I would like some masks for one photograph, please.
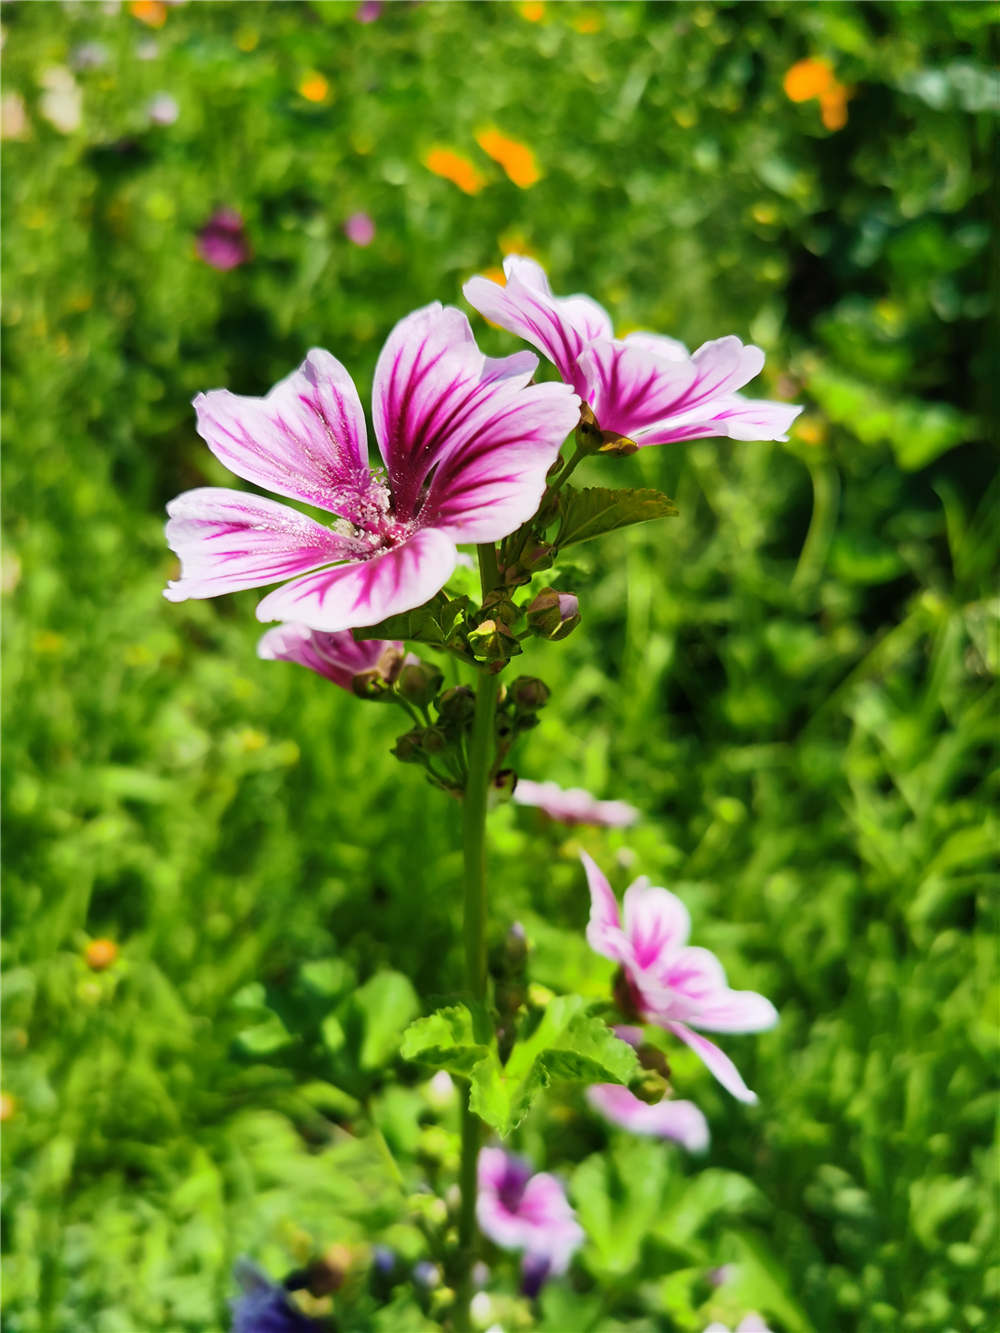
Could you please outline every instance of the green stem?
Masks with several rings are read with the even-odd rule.
[[[547,487],[539,507],[539,512],[543,511],[548,500],[557,493],[579,464],[588,454],[578,446],[564,468]]]
[[[494,759],[496,714],[498,687],[495,675],[483,670],[478,679],[463,812],[465,990],[470,1001],[479,1006],[485,1001],[487,984],[486,923],[487,904],[485,828],[490,780]],[[472,1293],[472,1271],[477,1251],[476,1207],[478,1155],[481,1137],[480,1121],[464,1100],[461,1129],[459,1259],[454,1326],[457,1333],[465,1333],[469,1328],[469,1309]],[[483,597],[497,584],[498,574],[495,547],[491,544],[478,547]]]

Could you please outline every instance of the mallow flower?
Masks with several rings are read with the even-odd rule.
[[[727,1055],[693,1028],[716,1032],[755,1032],[771,1028],[777,1021],[777,1012],[769,1000],[755,992],[730,990],[721,962],[707,949],[687,946],[691,920],[682,901],[666,889],[652,886],[646,877],[639,878],[625,891],[623,916],[608,881],[591,857],[581,851],[591,896],[591,908],[586,940],[596,952],[620,964],[628,1002],[640,1018],[666,1029],[690,1047],[730,1094],[751,1105],[758,1100]]]
[[[636,808],[623,801],[607,801],[598,799],[582,788],[564,789],[554,782],[540,782],[519,778],[513,796],[514,803],[538,808],[551,819],[569,825],[587,824],[612,828],[630,826],[638,820],[640,813]]]
[[[666,1098],[655,1104],[645,1103],[623,1086],[611,1084],[597,1084],[587,1089],[586,1097],[591,1106],[609,1122],[634,1134],[671,1140],[678,1143],[690,1152],[699,1152],[707,1148],[709,1141],[708,1124],[703,1114],[693,1102]]]
[[[535,1296],[546,1278],[565,1272],[572,1256],[582,1243],[585,1236],[560,1182],[549,1173],[532,1174],[530,1163],[499,1148],[483,1148],[478,1159],[477,1221],[482,1232],[502,1248],[523,1251],[522,1288],[527,1295]]]
[[[355,676],[374,676],[391,685],[406,662],[415,663],[419,660],[415,655],[406,653],[400,641],[368,640],[356,641],[350,631],[331,633],[313,630],[300,623],[290,622],[270,628],[258,642],[257,654],[260,659],[290,661],[306,667],[348,691],[353,691]]]
[[[436,302],[404,318],[391,333],[376,365],[373,395],[374,430],[385,468],[369,469],[365,420],[357,390],[343,366],[329,352],[313,349],[300,367],[261,399],[215,390],[195,398],[198,431],[218,459],[244,480],[338,516],[325,525],[286,505],[247,492],[211,487],[188,491],[168,504],[167,541],[181,559],[181,578],[168,585],[164,595],[175,602],[291,580],[265,597],[256,609],[259,620],[293,621],[327,633],[368,625],[423,604],[445,584],[458,561],[457,543],[489,543],[508,535],[535,513],[545,486],[545,475],[578,417],[578,398],[565,384],[529,384],[538,360],[531,354],[489,359],[477,347],[465,315]]]
[[[744,398],[738,391],[759,374],[764,364],[764,352],[732,335],[707,342],[691,354],[678,340],[640,331],[616,340],[608,312],[585,294],[555,297],[542,266],[526,256],[512,255],[504,259],[505,287],[481,275],[468,280],[463,289],[468,302],[489,320],[526,340],[544,354],[592,411],[598,429],[642,447],[697,438],[726,436],[738,440],[783,440],[800,407],[777,402]]]

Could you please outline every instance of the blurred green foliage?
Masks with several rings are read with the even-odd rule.
[[[582,547],[572,576],[586,623],[566,644],[529,648],[518,667],[555,687],[543,724],[524,745],[519,770],[635,802],[646,817],[633,832],[565,836],[521,809],[494,817],[495,928],[525,921],[535,985],[600,994],[607,977],[581,940],[587,902],[575,850],[584,843],[622,884],[639,869],[676,888],[734,979],[774,997],[783,1019],[774,1034],[729,1042],[762,1102],[737,1107],[683,1051],[673,1061],[677,1086],[706,1108],[714,1138],[707,1165],[608,1131],[569,1093],[518,1131],[523,1150],[565,1176],[590,1238],[571,1279],[545,1290],[537,1328],[691,1332],[759,1308],[780,1331],[958,1333],[997,1327],[1000,1267],[989,1267],[996,1201],[988,1072],[999,1019],[987,895],[995,888],[996,510],[988,435],[997,415],[986,275],[997,272],[991,4],[388,4],[374,23],[357,23],[354,3],[118,5],[5,5],[6,735],[5,1308],[10,1333],[200,1333],[225,1327],[232,1258],[246,1252],[279,1275],[331,1244],[391,1243],[409,1265],[428,1251],[381,1148],[396,1156],[406,1192],[454,1178],[455,1115],[391,1058],[397,1033],[420,1004],[425,1012],[458,990],[458,847],[445,800],[389,758],[395,720],[295,668],[255,660],[254,595],[166,606],[162,503],[192,485],[230,482],[194,434],[190,397],[210,386],[260,394],[316,344],[331,348],[365,385],[391,323],[522,246],[548,264],[556,291],[588,290],[627,328],[648,327],[697,343],[733,331],[768,350],[764,392],[807,404],[790,444],[702,443],[585,465],[586,484],[662,486],[681,515]],[[350,1277],[339,1294],[359,1330],[432,1328],[435,1295],[403,1283],[380,1310]],[[784,72],[804,58],[825,58],[851,94],[841,130],[783,93]],[[224,274],[198,260],[193,235],[218,203],[244,213],[253,261]],[[475,145],[489,125],[533,149],[543,177],[520,190]],[[470,196],[423,165],[435,144],[468,157],[486,185]],[[342,222],[361,209],[376,222],[370,247],[351,245]],[[112,938],[121,952],[104,972],[84,958],[93,937]],[[148,105],[161,92],[177,99],[176,123],[151,124]],[[528,1310],[496,1299],[506,1327],[527,1327]],[[513,351],[513,340],[476,322],[489,351]]]

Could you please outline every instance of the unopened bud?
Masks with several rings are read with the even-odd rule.
[[[509,696],[518,711],[534,712],[544,707],[550,697],[551,692],[545,683],[539,679],[530,677],[518,677],[512,683],[509,690]]]
[[[658,1047],[643,1041],[637,1048],[637,1056],[642,1067],[646,1070],[657,1074],[667,1083],[670,1078],[670,1067],[665,1053]]]
[[[430,663],[418,662],[404,665],[398,677],[396,688],[398,694],[407,701],[419,707],[425,707],[435,698],[443,681],[443,673]]]
[[[507,592],[501,588],[488,593],[483,602],[482,609],[489,612],[490,616],[507,627],[511,626],[519,617],[521,613],[519,609],[510,598]]]
[[[400,762],[409,763],[417,763],[422,761],[424,728],[415,728],[398,738],[391,752]]]
[[[489,618],[482,621],[468,636],[469,645],[475,657],[481,660],[490,662],[505,661],[516,652],[521,652],[519,645],[507,626],[501,621]]]
[[[658,1074],[651,1070],[645,1069],[642,1074],[629,1084],[629,1091],[640,1100],[647,1104],[653,1105],[661,1101],[670,1091],[669,1084]]]
[[[519,922],[514,922],[507,931],[504,941],[505,962],[512,972],[521,970],[527,957],[528,949],[527,937],[523,925]]]
[[[422,748],[426,754],[438,754],[447,748],[449,743],[447,735],[441,727],[433,726],[425,729],[422,734]]]
[[[475,694],[468,686],[451,687],[442,693],[437,702],[438,721],[447,726],[460,726],[472,719],[475,711]]]
[[[550,640],[561,640],[572,632],[581,622],[578,599],[573,593],[563,593],[549,587],[541,590],[527,608],[527,624],[534,634]]]

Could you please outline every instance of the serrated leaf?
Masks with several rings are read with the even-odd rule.
[[[382,639],[423,642],[436,646],[444,646],[451,638],[457,625],[463,620],[470,605],[469,599],[463,595],[452,599],[441,590],[423,606],[388,618],[374,626],[353,630],[354,637],[359,640]]]
[[[401,1053],[404,1059],[417,1061],[462,1077],[469,1077],[474,1066],[490,1054],[488,1045],[477,1039],[476,1022],[470,1010],[463,1004],[444,1008],[427,1017],[416,1020],[408,1027],[403,1035]]]
[[[589,540],[608,532],[637,523],[677,515],[677,506],[666,496],[654,489],[638,489],[576,488],[567,486],[559,492],[560,526],[554,544],[558,548]]]

